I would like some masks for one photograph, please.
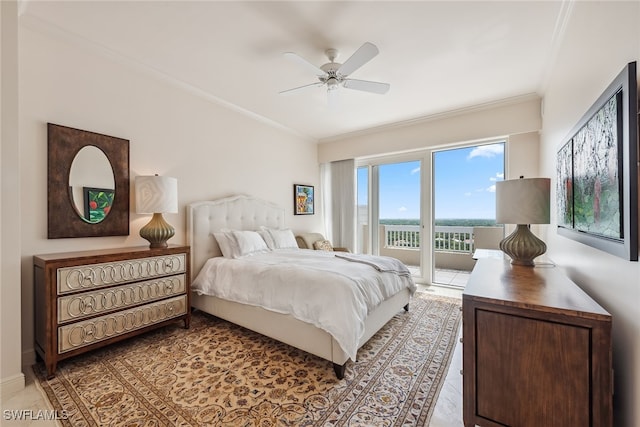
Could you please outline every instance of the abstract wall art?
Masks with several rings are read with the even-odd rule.
[[[556,194],[558,232],[562,235],[632,261],[638,261],[638,109],[636,67],[635,62],[627,65],[574,128],[557,153]]]

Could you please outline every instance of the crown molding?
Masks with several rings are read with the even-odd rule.
[[[214,95],[198,87],[169,75],[162,71],[136,59],[125,55],[108,47],[90,40],[33,15],[25,13],[20,16],[20,25],[25,28],[66,43],[108,59],[123,66],[146,74],[214,104],[218,105],[276,129],[286,132],[311,143],[316,143],[317,139],[249,110]],[[27,6],[25,2],[24,8],[26,13]]]
[[[355,137],[368,135],[389,130],[413,126],[430,122],[448,119],[458,116],[507,106],[542,99],[536,92],[522,95],[511,97],[447,111],[396,122],[381,125],[320,139],[317,143],[327,143]]]

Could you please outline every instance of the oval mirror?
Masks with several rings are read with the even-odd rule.
[[[89,223],[101,223],[109,213],[112,207],[115,191],[115,182],[113,169],[107,157],[103,151],[92,145],[87,145],[80,149],[72,161],[69,176],[69,190],[71,199],[80,218]]]

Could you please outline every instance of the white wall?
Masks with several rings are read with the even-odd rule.
[[[321,141],[318,150],[319,161],[324,162],[399,152],[404,152],[468,142],[473,142],[534,132],[533,145],[537,151],[537,131],[541,130],[540,99],[536,96],[526,96],[505,101],[447,113],[425,119],[357,133],[339,138]],[[526,149],[526,142],[516,144],[521,148]],[[521,142],[528,138],[519,138]]]
[[[19,204],[20,184],[19,180],[18,77],[18,10],[16,1],[1,1],[0,6],[0,39],[1,43],[0,54],[1,77],[0,92],[0,136],[1,140],[0,159],[0,234],[1,238],[0,257],[0,381],[1,399],[16,392],[24,387],[25,379],[21,371],[21,355],[20,351],[21,333],[18,326],[21,313],[20,295],[20,217]]]
[[[237,194],[250,194],[273,202],[287,209],[285,223],[295,231],[322,231],[321,207],[316,205],[317,214],[312,216],[293,216],[293,183],[319,185],[319,172],[316,144],[231,110],[145,69],[76,41],[20,23],[20,173],[21,177],[20,210],[25,221],[21,236],[22,337],[25,364],[33,361],[33,289],[32,256],[36,254],[100,248],[148,245],[139,235],[139,230],[151,217],[131,213],[130,235],[125,237],[65,239],[47,240],[47,122],[114,136],[130,140],[130,177],[156,173],[177,178],[178,183],[180,214],[166,214],[164,218],[176,228],[176,235],[168,243],[186,243],[186,204],[198,200],[211,199]]]
[[[573,127],[625,65],[640,58],[640,2],[575,2],[562,45],[545,94],[541,143],[541,162],[543,174],[555,178],[555,164],[556,152]],[[558,235],[555,231],[557,222],[552,209],[552,224],[547,230],[546,240],[549,257],[565,270],[572,279],[612,314],[614,343],[613,354],[615,374],[614,423],[616,427],[640,427],[640,267],[640,263],[626,261]],[[552,196],[552,206],[556,205]],[[555,179],[551,182],[554,189]]]

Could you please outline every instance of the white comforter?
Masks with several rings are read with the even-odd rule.
[[[388,257],[380,257],[389,271],[378,271],[372,263],[376,257],[366,257],[366,263],[336,257],[333,252],[298,249],[281,249],[238,259],[219,257],[209,259],[192,284],[192,289],[199,294],[210,295],[232,301],[261,307],[268,310],[291,315],[297,319],[315,325],[331,334],[351,359],[355,361],[359,341],[364,333],[364,322],[369,312],[387,298],[408,287],[412,295],[417,288],[403,263]],[[398,268],[388,269],[389,263],[395,263]]]

